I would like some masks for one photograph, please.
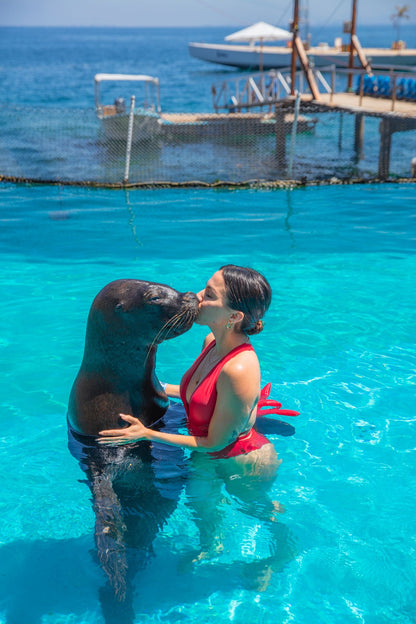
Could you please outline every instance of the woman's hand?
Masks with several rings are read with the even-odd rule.
[[[130,444],[139,440],[146,439],[147,429],[141,422],[140,420],[130,415],[120,414],[120,417],[127,422],[130,423],[130,427],[108,430],[99,431],[101,437],[97,439],[98,444],[105,445],[119,445]]]

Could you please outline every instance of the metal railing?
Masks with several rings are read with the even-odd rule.
[[[292,84],[291,69],[287,67],[280,70],[273,70],[262,72],[212,85],[213,107],[216,113],[222,110],[229,112],[239,112],[255,108],[272,107],[283,99],[289,97],[292,91]],[[294,91],[302,94],[311,93],[303,71],[298,70],[295,75]],[[332,90],[320,69],[312,69],[315,79],[328,94]]]
[[[330,74],[330,85],[331,103],[336,90],[336,80],[337,76],[346,76],[350,75],[359,77],[358,83],[356,87],[353,91],[359,96],[359,106],[362,106],[363,96],[376,97],[391,99],[391,111],[395,111],[395,104],[398,99],[410,101],[416,103],[416,72],[412,71],[403,71],[403,67],[390,67],[373,69],[369,75],[366,69],[337,68],[334,64],[325,68],[321,68],[322,72]]]

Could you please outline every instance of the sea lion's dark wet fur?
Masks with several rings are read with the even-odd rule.
[[[71,427],[79,434],[95,436],[102,430],[127,425],[119,418],[119,413],[127,413],[139,418],[148,427],[162,417],[168,406],[167,398],[155,376],[155,362],[157,345],[166,339],[182,334],[192,326],[197,310],[197,297],[192,293],[181,293],[165,285],[138,280],[126,279],[112,282],[102,289],[93,301],[88,320],[83,361],[71,392],[68,410],[68,416]]]
[[[95,534],[98,558],[109,580],[111,591],[103,589],[100,597],[106,623],[123,621],[123,624],[134,620],[131,583],[138,568],[142,567],[151,554],[154,538],[174,509],[184,483],[182,450],[164,445],[152,445],[146,441],[119,447],[100,447],[95,440],[100,430],[127,425],[119,417],[120,412],[132,414],[137,417],[147,426],[154,426],[163,430],[170,429],[163,418],[169,404],[168,399],[155,375],[156,346],[166,339],[182,334],[191,327],[198,309],[198,300],[192,292],[183,294],[165,285],[138,280],[118,280],[105,286],[94,299],[88,319],[83,360],[71,392],[68,411],[70,449],[87,475],[96,519]],[[168,488],[164,476],[168,469],[170,475]]]

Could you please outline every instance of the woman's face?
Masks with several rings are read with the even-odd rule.
[[[222,326],[226,324],[233,312],[227,304],[225,290],[225,285],[222,271],[217,271],[208,281],[204,289],[200,291],[197,295],[199,302],[199,312],[195,323],[203,325],[207,325],[210,327]]]

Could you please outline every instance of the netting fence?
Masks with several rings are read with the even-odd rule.
[[[357,145],[356,113],[337,110],[322,112],[310,103],[301,103],[295,123],[294,101],[265,111],[222,114],[167,114],[146,120],[136,110],[130,153],[128,154],[128,129],[125,115],[110,119],[98,119],[93,110],[77,109],[36,108],[0,105],[0,179],[107,185],[116,185],[125,183],[150,185],[199,183],[206,184],[295,180],[306,182],[336,178],[343,181],[352,179],[373,180],[379,178],[380,121],[378,117],[365,116],[362,144]],[[416,128],[405,132],[396,132],[392,135],[389,169],[389,178],[411,178],[411,159],[416,156]]]

